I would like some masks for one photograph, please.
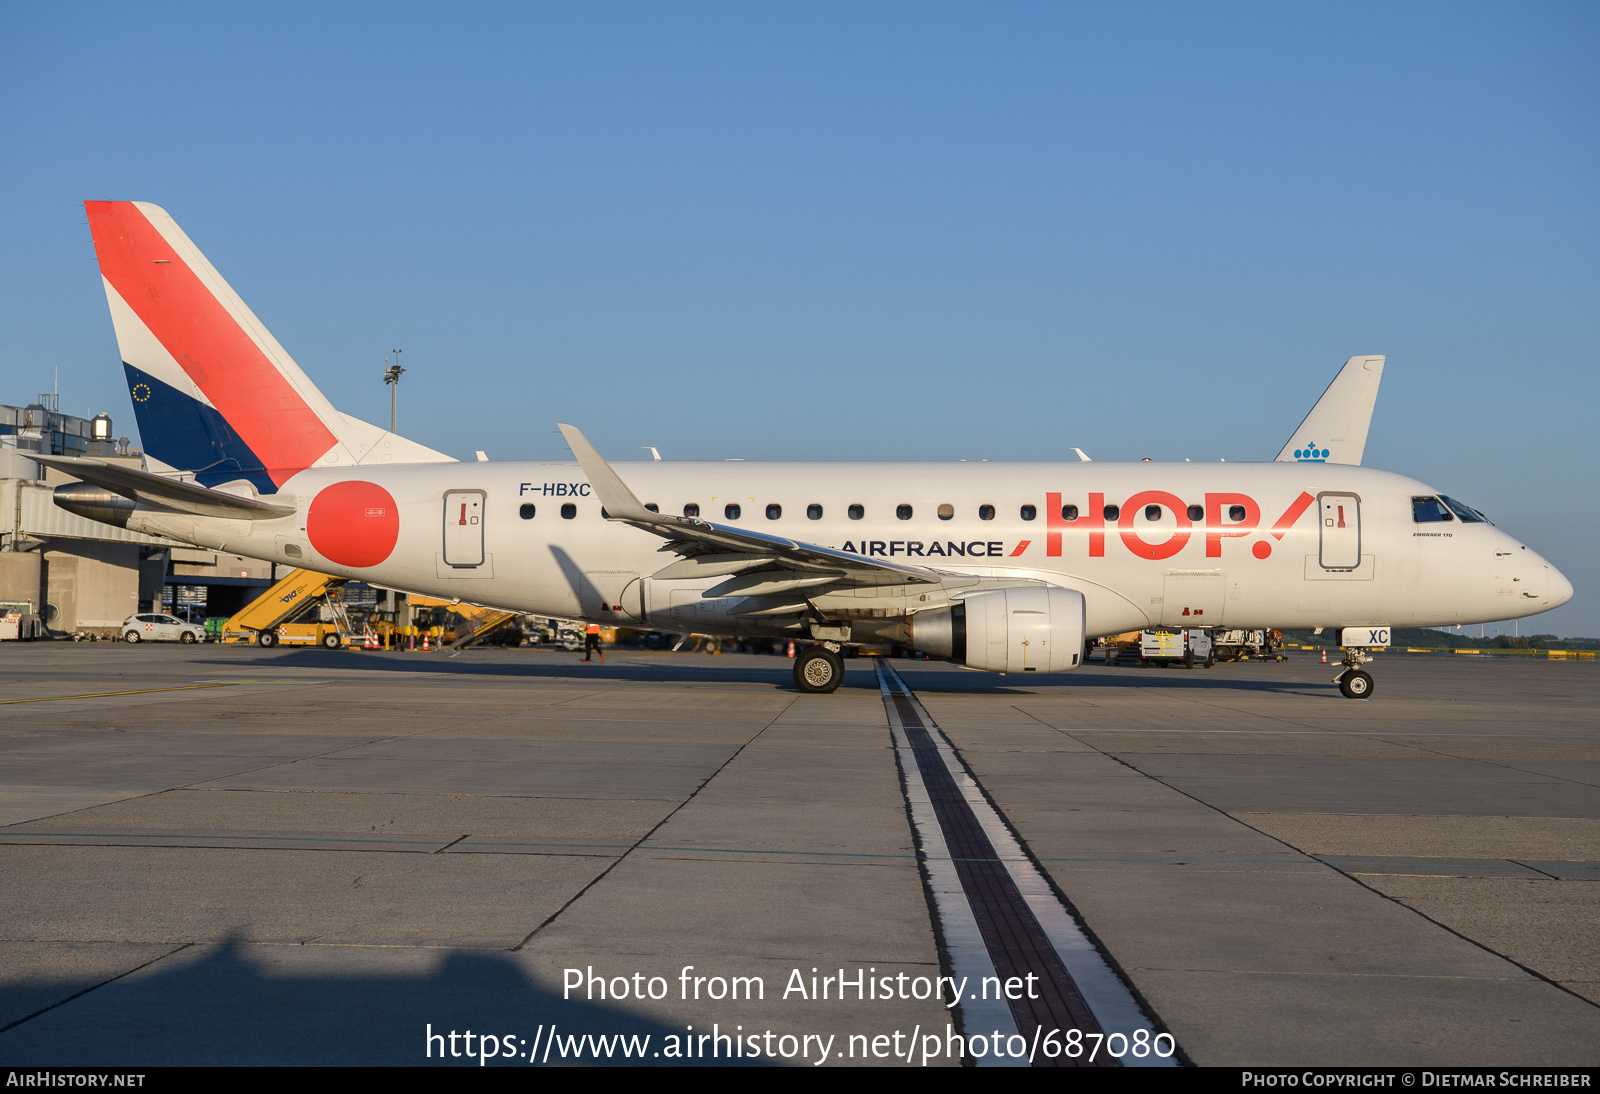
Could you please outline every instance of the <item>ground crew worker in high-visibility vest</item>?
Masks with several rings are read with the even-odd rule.
[[[600,632],[601,628],[598,623],[591,623],[586,627],[585,646],[585,654],[584,663],[590,663],[590,657],[592,653],[599,653],[600,663],[604,664],[604,655],[601,646]]]

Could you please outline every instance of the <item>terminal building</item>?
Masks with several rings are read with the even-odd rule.
[[[103,413],[86,419],[59,412],[58,395],[46,394],[27,406],[0,405],[0,608],[38,615],[50,636],[115,637],[128,615],[189,605],[208,616],[229,616],[274,582],[272,564],[199,549],[97,522],[65,511],[53,504],[54,487],[75,480],[30,458],[32,454],[85,457],[144,469],[143,454],[115,435],[111,418]]]

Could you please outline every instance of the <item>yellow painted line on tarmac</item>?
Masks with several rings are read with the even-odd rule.
[[[24,699],[0,700],[0,705],[49,701],[58,701],[102,697],[109,697],[212,688],[226,686],[237,686],[237,682],[224,682],[159,688],[84,694],[78,695],[38,697]]]

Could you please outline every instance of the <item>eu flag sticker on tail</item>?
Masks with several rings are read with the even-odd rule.
[[[278,488],[255,453],[214,408],[125,362],[125,371],[145,453],[170,468],[194,472],[198,483],[209,488],[244,478],[262,495],[276,494]]]

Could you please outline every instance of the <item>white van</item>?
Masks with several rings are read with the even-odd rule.
[[[1141,631],[1140,639],[1140,664],[1169,664],[1180,663],[1191,669],[1198,663],[1210,669],[1215,661],[1210,631],[1196,628],[1177,630],[1157,629]]]

